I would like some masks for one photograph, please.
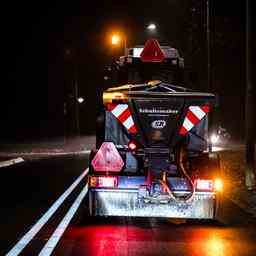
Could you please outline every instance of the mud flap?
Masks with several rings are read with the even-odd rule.
[[[215,199],[215,194],[211,193],[203,193],[201,192],[196,194],[194,200],[189,203],[178,203],[174,201],[170,201],[169,203],[163,204],[145,203],[142,199],[138,199],[138,191],[134,190],[109,190],[97,189],[89,192],[91,215],[108,216],[123,216],[146,217],[156,217],[179,218],[206,219],[214,219]]]

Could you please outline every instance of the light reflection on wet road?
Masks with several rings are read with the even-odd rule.
[[[210,256],[224,256],[249,255],[254,256],[256,251],[256,232],[255,225],[249,227],[235,226],[221,226],[216,224],[188,223],[177,225],[165,220],[149,219],[134,219],[128,218],[122,219],[112,218],[94,218],[91,223],[82,223],[69,229],[57,250],[54,255],[59,255],[67,245],[67,243],[72,244],[72,251],[69,255],[92,255],[96,256],[103,255],[107,256],[112,255],[189,255],[197,256],[201,255]]]

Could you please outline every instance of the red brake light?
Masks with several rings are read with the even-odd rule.
[[[96,154],[91,163],[95,171],[104,172],[119,172],[123,168],[124,162],[115,146],[112,142],[104,142]]]
[[[137,145],[134,141],[130,141],[128,144],[128,148],[132,151],[133,151],[137,149]]]
[[[196,187],[197,190],[208,191],[213,191],[214,187],[214,183],[213,180],[203,179],[198,179],[195,181]]]

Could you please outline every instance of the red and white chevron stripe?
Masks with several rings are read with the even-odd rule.
[[[128,104],[112,104],[108,106],[108,110],[121,122],[130,133],[137,133],[137,130],[135,124],[128,106]]]
[[[198,123],[202,120],[209,111],[210,109],[208,105],[204,105],[202,106],[190,106],[188,110],[185,118],[181,128],[179,132],[180,135],[185,135]]]

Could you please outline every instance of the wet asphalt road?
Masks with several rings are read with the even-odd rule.
[[[225,206],[221,212],[219,222],[206,222],[190,221],[186,223],[178,224],[169,220],[152,218],[92,218],[87,216],[86,197],[75,214],[60,240],[54,248],[51,255],[65,256],[98,255],[199,255],[213,256],[232,255],[256,256],[256,221],[230,201],[225,199]],[[75,157],[59,157],[52,159],[28,162],[13,166],[0,169],[0,196],[1,200],[0,223],[0,255],[5,255],[27,232],[88,166],[86,156],[77,156]],[[85,185],[83,179],[42,228],[25,247],[20,255],[38,255],[83,189]]]

